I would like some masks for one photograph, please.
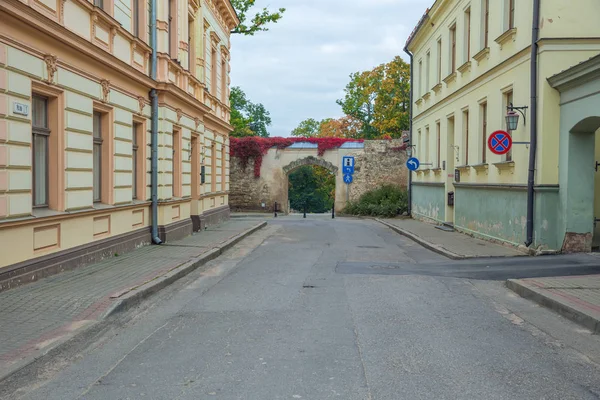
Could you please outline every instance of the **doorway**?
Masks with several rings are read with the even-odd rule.
[[[446,206],[445,215],[446,224],[453,226],[454,224],[454,195],[455,191],[454,184],[454,173],[456,157],[458,153],[458,147],[455,147],[454,139],[455,135],[455,121],[454,116],[447,118],[447,137],[446,172]]]

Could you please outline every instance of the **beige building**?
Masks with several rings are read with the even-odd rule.
[[[229,98],[230,31],[240,22],[229,0],[1,0],[0,10],[0,281],[31,279],[150,243],[152,226],[156,240],[169,240],[189,234],[205,225],[228,217],[228,170]],[[153,180],[153,160],[157,166]],[[157,39],[152,40],[154,25]]]
[[[596,217],[600,219],[600,187],[596,186],[596,200],[585,194],[586,203],[575,207],[565,199],[569,172],[577,174],[566,149],[571,127],[561,128],[561,94],[547,79],[600,53],[600,25],[596,22],[600,11],[600,2],[596,0],[437,0],[424,16],[406,44],[413,61],[413,112],[412,135],[413,154],[421,160],[422,166],[412,177],[412,214],[416,217],[453,225],[457,229],[474,235],[518,245],[567,250],[590,250],[594,228],[594,200],[597,204]],[[512,103],[519,118],[517,128],[509,132],[515,144],[507,154],[497,155],[488,150],[488,137],[495,131],[508,129],[506,118]],[[585,224],[575,224],[570,215],[574,207],[586,215]],[[594,174],[594,159],[589,159],[589,167],[579,170],[580,174]],[[570,179],[569,192],[578,190]],[[595,242],[600,244],[600,237],[596,232]]]

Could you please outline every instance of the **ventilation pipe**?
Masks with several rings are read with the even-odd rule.
[[[158,245],[162,243],[158,233],[158,96],[157,91],[154,87],[150,92],[151,102],[151,181],[152,219],[151,234],[153,243]],[[151,8],[151,25],[150,29],[152,54],[151,59],[151,79],[156,82],[157,76],[157,27],[156,23],[157,19],[157,0],[151,0],[150,6]]]
[[[534,215],[535,185],[536,153],[537,147],[537,119],[538,115],[537,111],[538,69],[538,47],[539,29],[540,7],[541,0],[534,0],[532,31],[530,84],[531,106],[530,145],[529,166],[527,188],[527,238],[525,244],[528,247],[532,245],[534,240]]]

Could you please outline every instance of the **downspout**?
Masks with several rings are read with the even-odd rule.
[[[152,221],[151,232],[152,242],[158,245],[162,243],[158,233],[158,141],[158,97],[156,88],[152,88],[150,92],[151,102],[151,181]],[[157,19],[157,0],[151,0],[151,26],[150,28],[152,53],[151,60],[151,78],[156,84],[157,74],[157,27],[156,23]]]
[[[409,56],[410,60],[410,95],[409,118],[409,146],[412,146],[413,117],[413,55],[406,46],[403,51]],[[412,217],[412,171],[409,170],[408,181],[408,215]],[[411,149],[412,151],[412,147],[408,147]]]
[[[527,188],[527,238],[525,244],[528,247],[533,244],[534,226],[535,177],[536,161],[537,139],[537,119],[538,115],[537,110],[538,72],[538,48],[539,28],[540,6],[541,0],[534,0],[532,31],[530,84],[531,98],[531,114],[530,137],[530,147],[529,164]]]

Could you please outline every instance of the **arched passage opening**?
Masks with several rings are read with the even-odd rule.
[[[335,204],[336,178],[338,167],[325,160],[311,156],[297,160],[283,167],[285,182],[283,193],[284,199],[280,209],[286,213],[295,212],[322,213],[329,213]]]

